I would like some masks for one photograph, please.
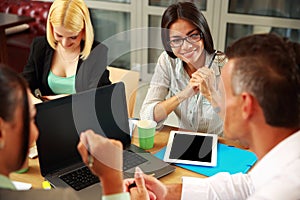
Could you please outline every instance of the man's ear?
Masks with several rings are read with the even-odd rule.
[[[244,93],[241,94],[241,99],[242,103],[241,101],[242,111],[242,117],[245,119],[249,119],[253,115],[254,109],[254,97],[249,93],[244,92]]]

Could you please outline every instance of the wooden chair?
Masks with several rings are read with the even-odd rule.
[[[110,79],[112,83],[119,82],[124,82],[125,87],[126,99],[127,103],[128,111],[129,118],[133,117],[136,100],[136,95],[139,85],[139,81],[140,73],[135,71],[122,69],[109,66],[107,68],[110,72]]]

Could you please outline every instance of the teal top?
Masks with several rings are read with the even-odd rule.
[[[68,77],[61,77],[54,74],[53,74],[51,70],[50,71],[48,77],[48,82],[49,86],[54,93],[57,94],[73,94],[76,92],[75,89],[75,75]]]
[[[0,188],[6,189],[10,189],[14,190],[16,189],[14,185],[11,180],[7,177],[2,175],[0,175]]]

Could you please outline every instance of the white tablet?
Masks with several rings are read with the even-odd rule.
[[[164,157],[164,161],[167,162],[198,165],[207,166],[216,166],[217,162],[217,146],[218,136],[214,134],[197,133],[193,132],[175,131],[171,131],[170,134],[166,150]]]

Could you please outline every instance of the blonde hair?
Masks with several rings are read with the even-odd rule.
[[[80,54],[82,60],[86,59],[89,55],[91,51],[92,46],[94,39],[94,34],[92,25],[88,8],[87,7],[83,0],[54,0],[54,1],[50,8],[49,13],[47,20],[46,34],[48,42],[53,49],[57,49],[56,48],[57,43],[54,38],[53,27],[51,26],[62,26],[67,29],[73,32],[79,32],[84,30],[83,37],[85,41],[83,50]]]

